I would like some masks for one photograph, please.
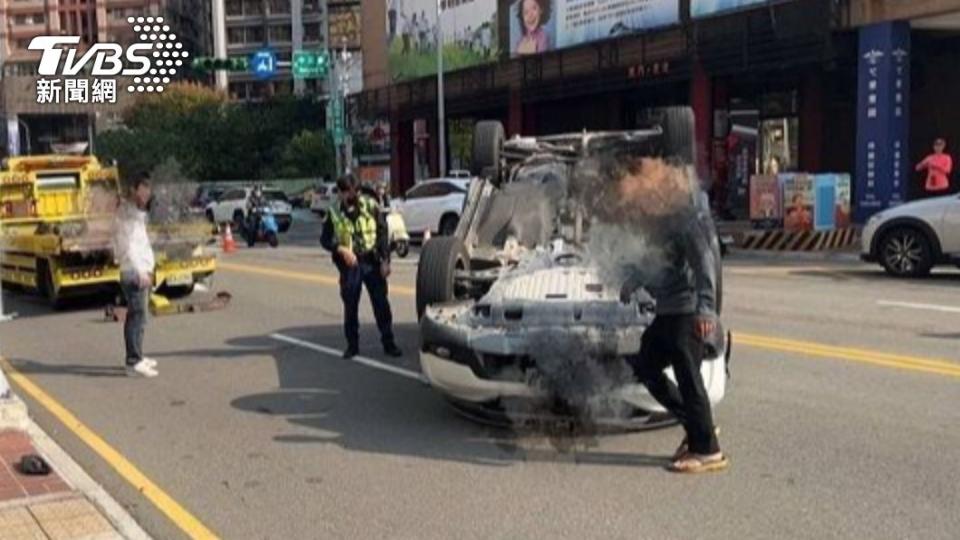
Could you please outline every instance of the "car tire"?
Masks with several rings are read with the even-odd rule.
[[[922,231],[912,227],[897,227],[883,235],[879,245],[879,257],[881,264],[888,274],[897,277],[921,277],[929,274],[934,264],[933,248],[929,239]]]
[[[472,154],[471,171],[475,176],[491,179],[496,183],[500,176],[501,152],[505,136],[504,126],[498,121],[482,121],[477,123],[474,129]]]
[[[410,246],[408,241],[399,241],[396,243],[395,250],[396,254],[401,258],[406,258],[409,254]]]
[[[423,245],[418,266],[416,281],[416,307],[418,320],[422,317],[427,305],[454,300],[457,296],[455,281],[455,274],[457,270],[469,270],[470,262],[465,248],[459,237],[435,237]]]
[[[65,306],[62,298],[56,290],[53,275],[53,271],[47,260],[39,260],[36,268],[39,291],[46,301],[49,307],[55,310],[60,310]]]
[[[215,224],[215,216],[212,210],[208,209],[205,213],[207,220],[211,223]]]
[[[270,232],[272,233],[268,233],[267,240],[271,248],[277,248],[279,244],[279,242],[278,237],[276,233]]]
[[[454,214],[447,214],[442,217],[439,224],[438,233],[441,236],[453,236],[456,232],[457,227],[459,223],[459,217]]]
[[[236,210],[233,215],[231,226],[234,232],[242,232],[245,228],[245,213],[241,210]]]
[[[695,122],[694,112],[690,107],[680,106],[662,108],[658,112],[656,121],[663,131],[662,140],[662,155],[665,159],[678,162],[684,165],[694,165],[696,157]]]

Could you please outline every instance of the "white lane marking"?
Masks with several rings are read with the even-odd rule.
[[[373,359],[358,355],[351,359],[350,361],[376,369],[412,379],[422,382],[427,382],[425,377],[420,373],[390,365]],[[343,351],[280,334],[270,334],[272,339],[340,358],[342,355]]]
[[[960,307],[918,303],[892,301],[878,300],[877,304],[881,306],[906,308],[911,309],[934,311],[949,313],[960,313]]]

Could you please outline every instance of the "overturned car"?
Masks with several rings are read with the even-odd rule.
[[[687,171],[693,183],[693,120],[691,110],[679,108],[663,110],[648,129],[625,132],[586,133],[505,140],[501,124],[481,121],[475,130],[473,160],[479,179],[472,183],[456,234],[430,240],[423,249],[418,270],[416,298],[421,337],[420,359],[424,376],[462,413],[480,421],[519,424],[568,419],[598,427],[641,429],[667,425],[675,421],[635,379],[629,363],[644,361],[638,357],[644,332],[654,319],[657,304],[642,286],[626,299],[621,292],[623,265],[658,265],[658,247],[633,227],[602,219],[612,192],[608,188],[621,164],[640,158],[656,158]],[[706,346],[701,372],[712,404],[723,399],[728,375],[729,336],[720,328]],[[721,307],[720,248],[709,212],[698,188],[683,193],[690,198],[691,216],[712,232],[711,259],[717,261],[717,312]]]

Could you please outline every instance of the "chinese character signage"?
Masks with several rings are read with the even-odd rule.
[[[862,223],[875,213],[903,202],[909,171],[908,149],[910,89],[910,28],[907,22],[891,22],[860,28],[859,46],[858,116],[857,131],[857,161],[854,194],[856,198],[855,221]]]
[[[355,49],[361,47],[361,7],[359,3],[354,5],[339,6],[335,5],[331,5],[329,9],[329,43],[332,48],[340,48],[345,44],[348,48]]]
[[[442,34],[444,67],[447,72],[495,61],[500,56],[497,0],[444,0],[440,26],[437,22],[437,0],[387,0],[387,22],[388,58],[389,72],[393,80],[405,80],[436,74],[437,64],[436,46],[438,34]]]
[[[508,7],[507,17],[510,31],[509,42],[511,57],[543,53],[550,50],[574,46],[589,42],[617,37],[663,26],[679,23],[679,0],[514,0],[507,3]]]
[[[721,13],[753,7],[766,2],[768,0],[691,0],[690,4],[691,16],[695,18],[715,15]]]

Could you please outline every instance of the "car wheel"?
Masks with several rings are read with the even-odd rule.
[[[50,307],[55,310],[63,309],[64,303],[62,298],[57,290],[54,282],[53,271],[46,260],[40,260],[36,267],[39,293],[43,296]]]
[[[663,157],[669,160],[675,160],[685,165],[691,165],[695,163],[695,117],[692,109],[684,106],[661,108],[651,114],[655,115],[650,120],[655,124],[659,124],[663,132],[661,143],[661,149]]]
[[[395,250],[397,254],[400,258],[406,258],[409,254],[409,250],[410,246],[408,241],[398,241],[395,246]]]
[[[236,210],[233,215],[233,219],[231,225],[234,231],[235,232],[239,232],[244,230],[245,214],[240,210]]]
[[[268,234],[267,241],[271,248],[277,248],[279,244],[278,235],[272,232]]]
[[[459,221],[459,217],[452,214],[447,214],[441,220],[439,226],[439,236],[453,236],[456,232]]]
[[[902,277],[920,277],[928,274],[933,266],[933,254],[930,241],[921,231],[910,227],[901,227],[893,230],[884,235],[880,245],[880,261],[886,271],[893,276]]]
[[[501,157],[501,151],[505,137],[505,132],[502,123],[498,121],[482,121],[476,124],[474,131],[472,154],[471,171],[475,176],[491,179],[496,183],[500,177]]]
[[[214,214],[212,210],[208,209],[205,213],[207,220],[211,223],[215,223],[215,218]]]
[[[463,296],[463,292],[457,290],[455,279],[455,272],[463,270],[469,270],[470,261],[463,243],[456,237],[449,236],[433,238],[423,245],[417,272],[416,285],[416,307],[418,319],[422,317],[427,306],[436,303],[449,301]]]

